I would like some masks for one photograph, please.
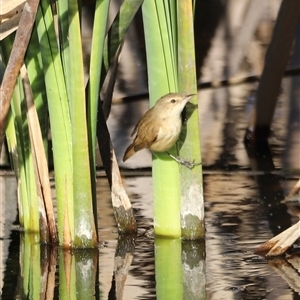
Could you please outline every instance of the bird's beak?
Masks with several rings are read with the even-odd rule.
[[[186,95],[184,99],[188,102],[192,97],[196,95],[197,94],[188,94],[190,95]]]

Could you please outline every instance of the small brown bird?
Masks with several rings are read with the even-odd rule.
[[[137,124],[132,132],[131,136],[136,135],[133,142],[126,150],[123,159],[124,163],[129,158],[139,151],[147,148],[154,152],[165,152],[172,158],[179,163],[191,169],[196,165],[194,162],[190,162],[175,156],[167,152],[178,140],[182,126],[182,121],[181,114],[186,104],[195,94],[186,95],[175,93],[171,93],[160,98],[154,106],[146,112]]]

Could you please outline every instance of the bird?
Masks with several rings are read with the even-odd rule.
[[[182,127],[182,119],[181,115],[184,108],[187,103],[195,94],[188,94],[188,95],[177,93],[169,93],[160,98],[153,107],[146,112],[137,124],[132,132],[131,136],[135,135],[133,142],[129,145],[124,154],[123,161],[124,162],[131,157],[137,152],[143,149],[148,149],[154,152],[165,152],[174,160],[190,169],[192,169],[195,165],[199,165],[181,158],[173,155],[168,152],[178,140]]]

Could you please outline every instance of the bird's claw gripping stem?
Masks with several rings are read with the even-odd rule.
[[[168,151],[167,154],[178,163],[186,167],[191,170],[196,166],[203,164],[201,163],[195,163],[195,161],[188,161],[178,156],[175,156],[171,154]]]

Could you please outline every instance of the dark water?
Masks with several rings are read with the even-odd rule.
[[[283,194],[296,182],[296,178],[288,178],[279,173],[275,174],[258,175],[249,171],[222,172],[207,171],[204,177],[204,184],[206,207],[206,226],[205,259],[198,256],[196,273],[192,277],[195,281],[203,279],[206,290],[206,299],[299,299],[300,286],[299,267],[297,277],[293,279],[296,285],[289,287],[290,282],[285,280],[285,276],[279,275],[277,270],[263,258],[253,253],[254,249],[298,220],[287,212],[287,207],[279,202]],[[155,256],[160,246],[159,241],[142,233],[151,229],[152,221],[151,190],[151,177],[131,177],[125,179],[129,192],[134,193],[133,198],[134,207],[137,211],[140,234],[135,240],[132,261],[127,277],[123,294],[123,299],[156,299],[156,287],[159,283],[155,277],[156,266],[154,262],[158,263]],[[106,291],[111,290],[111,277],[105,279],[107,272],[113,274],[112,266],[109,262],[113,261],[114,250],[116,246],[116,237],[112,240],[111,232],[104,228],[99,231],[102,233],[101,240],[107,244],[107,248],[100,249],[100,279],[102,278],[102,289],[107,284]],[[174,299],[205,299],[202,289],[193,293],[194,297],[179,297]],[[197,251],[201,254],[203,250],[200,245]],[[173,299],[164,295],[161,299]],[[171,271],[175,263],[171,260]],[[300,245],[299,240],[295,247]],[[265,189],[270,192],[264,193]],[[191,286],[190,290],[194,291]]]
[[[177,254],[184,263],[184,255],[191,255],[197,260],[193,267],[195,274],[187,274],[183,272],[183,278],[175,283],[184,285],[185,277],[200,281],[206,289],[206,298],[201,289],[197,291],[192,286],[188,286],[190,294],[183,288],[183,294],[190,297],[171,298],[166,295],[158,297],[156,287],[162,283],[172,289],[174,282],[155,277],[159,267],[158,253],[164,246],[160,240],[154,238],[151,233],[152,224],[151,181],[151,176],[126,177],[125,182],[136,212],[139,226],[138,236],[119,238],[117,232],[105,177],[98,177],[99,215],[99,230],[100,236],[98,281],[96,287],[97,293],[94,299],[157,299],[204,299],[299,299],[300,285],[299,264],[297,272],[296,266],[284,259],[293,270],[298,274],[292,287],[285,276],[278,274],[278,269],[272,267],[271,263],[253,253],[254,249],[261,244],[297,221],[297,218],[291,216],[287,211],[287,207],[278,201],[285,192],[296,182],[296,178],[288,178],[279,173],[275,174],[257,175],[250,171],[221,172],[207,171],[204,177],[206,209],[206,236],[205,247],[191,242],[184,242],[179,248],[178,252],[167,249],[170,253],[170,261],[163,261],[164,266],[172,273],[176,267],[175,259]],[[16,297],[22,284],[20,274],[19,260],[22,256],[19,251],[20,233],[14,230],[1,238],[2,253],[8,256],[2,262],[2,299],[21,299]],[[120,267],[125,274],[122,287],[122,298],[111,298],[113,294],[117,294],[116,287],[120,286],[116,266]],[[128,257],[120,259],[127,262],[125,267],[114,256],[121,256],[122,248]],[[54,290],[55,299],[59,299],[59,277],[56,271],[57,284]],[[262,190],[271,190],[272,200],[269,193],[263,194]],[[294,246],[300,248],[299,240]],[[36,259],[33,255],[29,259]],[[4,247],[9,244],[9,248]]]

